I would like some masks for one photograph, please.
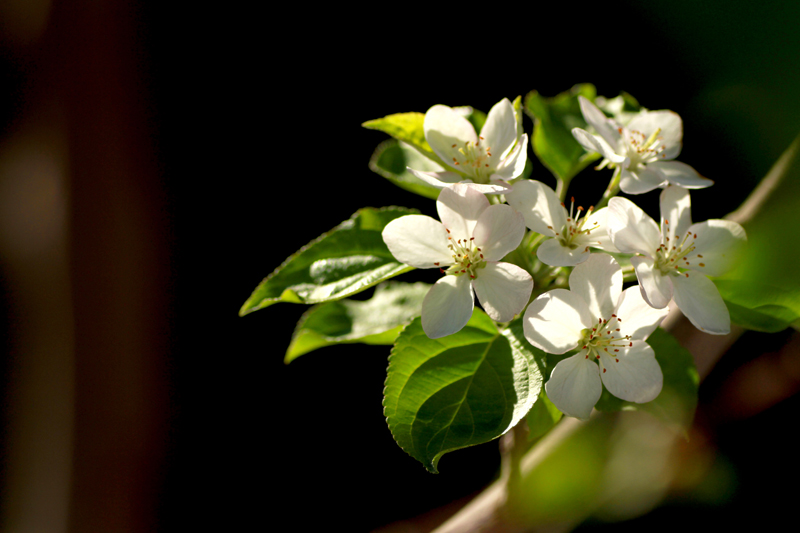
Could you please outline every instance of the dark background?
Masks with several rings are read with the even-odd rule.
[[[269,529],[288,520],[298,532],[342,525],[349,531],[367,531],[469,497],[495,478],[499,462],[496,442],[448,454],[434,477],[396,446],[382,417],[382,391],[389,348],[354,345],[325,348],[284,366],[283,353],[305,307],[282,303],[240,319],[236,312],[257,284],[295,250],[365,206],[404,205],[434,215],[434,203],[395,187],[366,168],[371,152],[387,136],[361,128],[362,122],[396,112],[425,110],[434,104],[471,105],[487,112],[495,102],[535,90],[550,97],[580,82],[592,82],[605,97],[628,91],[649,109],[670,108],[683,116],[685,147],[680,159],[716,181],[715,187],[693,193],[693,219],[719,218],[737,206],[799,131],[800,6],[776,2],[764,6],[716,1],[702,3],[681,1],[645,7],[634,1],[584,10],[573,6],[489,5],[484,12],[461,9],[429,14],[418,5],[379,6],[358,12],[344,6],[326,8],[223,6],[208,10],[122,2],[54,2],[42,35],[23,44],[6,39],[0,60],[0,133],[8,140],[40,109],[36,102],[51,99],[61,104],[70,157],[69,281],[75,305],[76,444],[69,522],[71,531],[116,530]],[[739,481],[732,497],[713,509],[679,502],[628,525],[639,528],[696,513],[729,521],[749,517],[741,501],[782,503],[779,494],[762,501],[765,471],[785,468],[778,460],[789,456],[786,418],[796,412],[796,396],[755,415],[706,424],[722,455],[735,465]],[[767,337],[748,334],[704,386],[701,407],[712,416],[726,377],[763,351],[778,350],[789,335]],[[15,391],[15,365],[26,356],[15,345],[17,290],[5,280],[6,395]],[[127,361],[103,356],[119,347],[119,339],[144,339],[130,351],[139,373],[131,386]],[[130,428],[123,440],[144,453],[104,456],[117,426]],[[582,193],[600,195],[606,176],[586,171],[572,182]],[[129,512],[119,511],[109,493],[136,501]],[[772,451],[755,462],[748,455],[767,441]],[[127,283],[131,306],[120,303],[115,287]],[[128,215],[104,231],[116,208]],[[549,182],[547,169],[537,166],[532,177]],[[139,413],[132,426],[114,413]],[[118,392],[130,386],[143,405]],[[404,279],[435,280],[426,273],[414,273]],[[117,337],[113,324],[134,324]],[[655,197],[642,199],[655,215]],[[109,137],[118,151],[103,149]],[[141,269],[133,258],[149,257]]]

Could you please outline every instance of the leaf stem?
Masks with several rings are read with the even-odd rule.
[[[557,177],[556,191],[555,189],[556,194],[562,202],[564,201],[567,193],[567,190],[573,176],[563,178]]]

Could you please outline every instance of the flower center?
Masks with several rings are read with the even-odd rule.
[[[643,133],[637,130],[631,130],[627,139],[623,137],[623,141],[630,161],[628,169],[635,170],[641,165],[656,161],[667,157],[664,153],[665,148],[661,143],[663,139],[660,135],[661,130],[659,127],[648,137]],[[618,128],[619,133],[623,134],[624,129]]]
[[[688,259],[688,255],[696,249],[695,242],[697,235],[689,231],[679,243],[675,238],[675,243],[671,244],[669,236],[664,237],[665,242],[660,245],[656,251],[654,265],[664,276],[672,272],[676,272],[680,273],[682,268],[690,268],[693,266]],[[705,263],[699,262],[696,266],[704,267]],[[702,255],[698,254],[697,257],[702,259]],[[665,225],[670,224],[665,219]]]
[[[452,159],[452,164],[459,170],[475,178],[477,183],[488,183],[488,178],[492,172],[489,163],[489,158],[491,155],[491,147],[482,145],[483,137],[479,137],[478,141],[474,143],[467,140],[461,148],[457,144],[453,144],[452,148],[458,148]]]
[[[433,263],[440,268],[440,272],[451,275],[468,275],[471,279],[475,279],[479,270],[486,267],[486,262],[483,257],[482,251],[474,242],[474,238],[454,240],[449,234],[451,230],[447,229],[448,237],[448,247],[452,253],[453,262],[449,267],[445,269],[438,263]]]
[[[620,330],[621,318],[613,313],[608,321],[600,317],[597,324],[590,329],[584,329],[580,345],[582,349],[587,350],[586,357],[588,359],[592,357],[597,360],[601,368],[606,372],[601,354],[605,354],[613,359],[615,363],[619,363],[618,354],[621,348],[625,347],[632,346],[631,335],[621,335]]]
[[[556,232],[556,236],[561,244],[561,245],[569,248],[573,250],[579,247],[582,240],[580,237],[590,235],[591,231],[596,229],[600,223],[596,221],[589,225],[587,221],[593,211],[594,206],[590,206],[585,215],[581,218],[581,214],[584,210],[583,206],[578,206],[576,211],[574,208],[574,197],[572,197],[570,209],[566,224],[561,230],[561,232]],[[562,206],[566,209],[566,205],[562,202]],[[574,213],[577,212],[577,217]]]

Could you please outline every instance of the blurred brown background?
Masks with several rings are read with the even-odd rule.
[[[284,366],[281,359],[302,306],[283,304],[240,319],[236,311],[258,282],[295,250],[363,206],[404,205],[433,213],[433,204],[396,188],[367,169],[368,157],[384,135],[360,128],[361,122],[395,112],[424,110],[436,103],[490,108],[496,101],[533,90],[552,96],[579,82],[595,82],[601,95],[613,96],[625,89],[651,109],[672,108],[685,118],[684,160],[718,183],[694,196],[694,220],[720,217],[734,209],[796,135],[800,117],[800,5],[681,1],[646,8],[635,1],[583,11],[560,6],[504,5],[505,11],[428,13],[415,6],[383,6],[360,13],[345,7],[226,5],[208,8],[127,1],[1,0],[0,5],[0,277],[2,398],[0,530],[12,532],[177,531],[200,529],[314,530],[340,524],[348,531],[367,531],[468,497],[496,476],[499,460],[495,443],[448,454],[437,477],[427,473],[395,445],[382,417],[381,402],[388,347],[329,347]],[[747,333],[703,384],[697,431],[718,470],[723,477],[709,499],[688,491],[641,518],[613,526],[618,529],[684,523],[690,515],[735,525],[761,505],[788,514],[790,494],[768,489],[773,471],[795,476],[789,427],[798,406],[797,338],[786,332],[771,336]],[[572,182],[603,190],[590,173]],[[424,531],[440,514],[403,527]],[[547,171],[538,167],[533,177],[548,181]]]

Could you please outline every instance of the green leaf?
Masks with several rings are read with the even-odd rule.
[[[444,453],[495,439],[510,429],[527,413],[542,387],[541,359],[537,360],[530,347],[524,340],[520,322],[499,333],[494,322],[477,308],[467,325],[457,333],[440,339],[429,339],[422,330],[420,318],[415,319],[398,337],[390,357],[384,397],[384,413],[393,436],[401,448],[424,465],[431,472],[436,473],[439,460]]]
[[[571,132],[572,128],[587,128],[580,110],[578,96],[583,96],[591,101],[595,99],[596,91],[594,86],[590,84],[575,85],[571,90],[550,98],[544,97],[534,90],[525,96],[524,109],[534,120],[534,129],[532,141],[534,152],[546,167],[558,178],[567,182],[581,170],[601,156],[587,153],[574,138]]]
[[[279,302],[304,303],[318,303],[340,299],[360,292],[383,281],[413,269],[394,258],[382,240],[381,231],[392,220],[418,211],[400,207],[364,208],[332,230],[320,236],[293,255],[261,282],[239,311],[241,316]]]
[[[649,412],[667,422],[686,430],[692,423],[697,403],[699,377],[691,354],[670,334],[659,328],[645,341],[652,347],[663,374],[663,388],[658,397],[650,402],[639,404],[622,400],[612,395],[604,388],[602,395],[595,408],[600,411],[636,410]]]
[[[369,166],[372,171],[382,176],[401,188],[430,199],[436,200],[441,190],[426,183],[407,171],[406,167],[410,167],[416,170],[437,172],[444,170],[441,166],[426,158],[417,150],[406,143],[391,138],[378,145],[370,160]]]
[[[789,327],[800,318],[800,287],[786,284],[780,287],[758,281],[746,280],[716,279],[714,281],[729,310],[732,322],[748,329],[766,332],[777,332]]]
[[[426,157],[431,160],[440,165],[445,166],[444,162],[435,154],[426,140],[424,134],[423,126],[425,114],[417,112],[410,112],[408,113],[400,113],[389,115],[385,117],[364,122],[362,126],[368,129],[383,131],[396,139],[407,143],[415,148]]]
[[[431,285],[423,283],[413,283],[387,282],[377,286],[371,299],[365,301],[341,300],[320,304],[313,307],[304,314],[297,326],[285,356],[286,364],[304,354],[323,347],[343,343],[360,343],[376,345],[392,345],[405,324],[420,314],[422,302]]]
[[[529,428],[528,440],[533,441],[538,439],[547,433],[563,416],[561,412],[547,397],[543,389],[539,395],[538,399],[534,404],[528,413],[526,420]]]

